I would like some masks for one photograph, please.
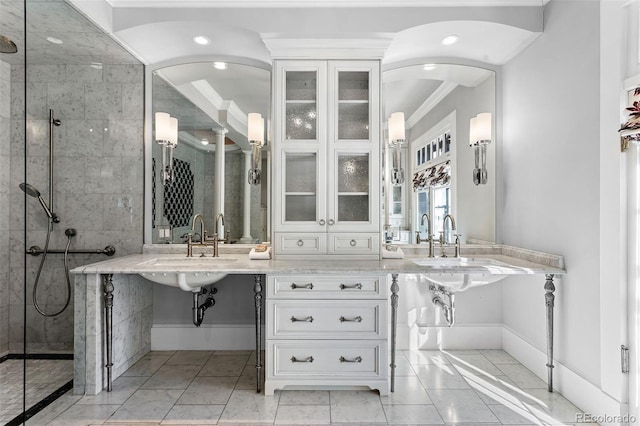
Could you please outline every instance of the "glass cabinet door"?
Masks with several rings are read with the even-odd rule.
[[[346,154],[342,153],[337,155],[337,165],[336,169],[337,179],[337,222],[369,222],[370,200],[369,193],[370,189],[369,184],[369,154]]]
[[[318,140],[317,132],[318,96],[318,76],[316,71],[286,71],[285,88],[285,140]]]
[[[315,222],[317,219],[317,189],[318,185],[317,178],[317,157],[316,153],[285,153],[285,172],[284,217],[284,222]]]
[[[368,71],[338,71],[338,91],[337,106],[338,140],[369,140],[369,130],[370,126],[369,109],[369,83],[370,77]]]

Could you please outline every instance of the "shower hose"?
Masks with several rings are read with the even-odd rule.
[[[42,315],[46,317],[52,317],[60,315],[69,305],[71,296],[71,286],[69,274],[68,254],[72,237],[76,235],[75,229],[68,229],[64,232],[68,239],[64,252],[64,261],[65,273],[67,288],[67,295],[65,304],[58,312],[52,313],[46,313],[39,305],[37,301],[37,292],[39,281],[44,265],[48,251],[51,233],[53,229],[53,221],[49,219],[49,222],[45,244],[42,257],[37,271],[32,294],[33,304],[36,310]]]

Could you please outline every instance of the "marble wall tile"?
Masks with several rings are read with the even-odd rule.
[[[86,104],[85,115],[83,118],[96,119],[102,118],[115,119],[123,118],[122,102],[123,90],[122,85],[99,82],[95,83],[86,83],[85,87],[84,100]]]
[[[55,113],[55,117],[62,120],[77,119],[81,119],[85,118],[85,109],[90,106],[85,104],[85,90],[85,83],[78,83],[69,81],[61,84],[49,84],[47,87],[47,118],[48,116],[48,109],[53,109]],[[29,98],[27,101],[27,107],[30,108]]]
[[[9,305],[0,305],[0,356],[8,351],[9,349]]]
[[[27,68],[27,81],[33,83],[60,83],[65,82],[66,76],[65,65],[29,65]]]
[[[142,116],[144,109],[144,90],[143,85],[137,83],[122,83],[122,111],[123,117],[132,118],[140,117],[142,120]]]
[[[83,64],[81,65],[74,65],[70,64],[65,66],[66,70],[66,80],[70,81],[83,82],[99,82],[103,81],[103,69],[101,68]]]
[[[109,130],[107,140],[103,146],[103,151],[104,155],[112,155],[124,157],[132,157],[139,158],[141,162],[140,167],[142,167],[143,139],[143,129],[142,120],[121,119],[117,120],[109,120],[108,128]]]
[[[105,81],[112,83],[135,83],[140,84],[144,77],[143,73],[145,69],[140,65],[105,65],[104,67]]]
[[[3,115],[0,112],[0,154],[10,156],[11,152],[11,129],[12,129],[10,117],[7,115]]]

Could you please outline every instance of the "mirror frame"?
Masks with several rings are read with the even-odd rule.
[[[152,126],[153,120],[153,95],[152,91],[153,81],[153,76],[156,71],[167,67],[197,62],[208,62],[221,61],[264,69],[270,73],[270,82],[269,105],[272,106],[273,94],[273,70],[271,64],[248,58],[223,55],[207,55],[203,56],[185,56],[145,66],[144,97],[144,150],[143,154],[144,162],[143,174],[144,182],[144,206],[143,241],[144,245],[167,246],[168,244],[153,243],[152,204],[152,185],[153,177],[151,173],[152,165],[153,130]],[[271,194],[270,146],[268,144],[263,152],[267,159],[268,170],[261,174],[268,179],[267,186],[267,199],[270,200]],[[270,240],[271,234],[270,224],[271,218],[270,207],[267,211],[267,229],[265,237]],[[257,244],[233,244],[234,247],[248,246],[252,247]],[[269,125],[266,130],[269,140],[271,140],[271,130]],[[271,122],[271,116],[267,118]]]

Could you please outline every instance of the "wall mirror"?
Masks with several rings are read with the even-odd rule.
[[[432,232],[437,240],[443,228],[443,217],[450,213],[456,221],[456,233],[460,234],[462,243],[495,242],[496,162],[495,116],[496,91],[495,71],[457,64],[420,64],[383,71],[384,114],[385,126],[390,115],[395,112],[404,112],[405,137],[400,149],[400,165],[404,172],[404,183],[392,183],[389,176],[385,177],[384,227],[385,241],[416,244],[416,231],[420,231],[421,238],[427,238],[427,223],[421,224],[422,214],[427,213],[432,222]],[[491,113],[491,142],[485,145],[485,153],[470,146],[470,120],[482,113]],[[393,149],[385,142],[385,163],[391,166]],[[391,175],[387,166],[385,175]],[[476,150],[479,157],[476,164]]]
[[[270,96],[270,70],[242,64],[209,61],[168,66],[153,71],[151,89],[151,147],[152,161],[147,173],[152,173],[150,211],[147,215],[152,243],[183,243],[190,229],[193,215],[199,213],[204,217],[207,234],[210,238],[216,230],[223,236],[228,235],[230,243],[255,243],[267,241],[269,234],[269,190],[267,148],[252,154],[252,146],[248,138],[248,117],[250,113],[259,113],[264,120],[263,134],[266,148],[268,131]],[[157,112],[166,113],[178,123],[176,146],[168,149],[166,144],[156,141],[166,139],[157,134],[155,125]],[[262,168],[261,182],[249,184],[248,170],[257,164]],[[220,222],[216,228],[217,212],[224,213],[224,228]],[[195,238],[199,239],[200,227],[198,223]],[[222,156],[216,153],[221,147],[224,151]]]

